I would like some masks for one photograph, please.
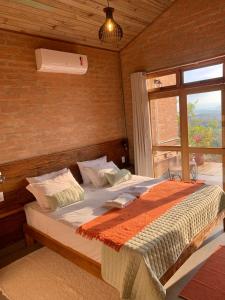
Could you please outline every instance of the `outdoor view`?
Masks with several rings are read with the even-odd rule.
[[[221,91],[215,91],[211,92],[189,95],[187,96],[188,116],[188,132],[189,146],[193,147],[210,148],[217,148],[222,146],[222,125],[221,98]],[[210,183],[214,183],[222,184],[222,159],[221,155],[208,154],[198,153],[193,153],[190,159],[195,160],[197,166],[198,176],[199,179],[203,179]]]
[[[221,90],[216,91],[192,94],[187,94],[188,132],[188,137],[189,147],[204,148],[217,148],[222,147],[222,118],[221,103],[222,99]],[[153,145],[158,146],[180,146],[180,120],[179,97],[170,97],[153,100],[151,102],[151,111],[152,133]],[[222,155],[207,154],[199,153],[190,153],[189,165],[190,169],[190,177],[193,179],[203,179],[209,184],[218,184],[222,185]],[[181,153],[178,151],[154,151],[153,155],[154,159],[154,164],[155,176],[160,177],[182,177],[182,172]],[[205,80],[222,76],[222,64],[201,68],[184,72],[184,79],[187,83],[199,80]]]

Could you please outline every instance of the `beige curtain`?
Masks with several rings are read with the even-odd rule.
[[[146,84],[146,75],[141,72],[131,74],[132,101],[133,115],[133,123],[134,145],[135,173],[138,175],[153,177],[152,152],[151,134],[150,119],[150,110],[149,105],[148,94]]]

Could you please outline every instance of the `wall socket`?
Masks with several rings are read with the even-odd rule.
[[[122,163],[125,163],[126,161],[126,160],[125,156],[122,156],[121,159]]]
[[[0,202],[4,201],[4,196],[3,192],[0,192]]]

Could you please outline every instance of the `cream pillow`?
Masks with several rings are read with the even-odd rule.
[[[129,170],[123,169],[116,172],[107,172],[106,171],[105,176],[112,187],[113,186],[129,180],[132,178],[131,172]]]
[[[87,174],[86,173],[85,168],[90,167],[97,167],[101,165],[102,163],[106,163],[107,162],[107,158],[108,157],[104,156],[100,158],[95,160],[85,161],[81,162],[77,162],[79,168],[83,181],[84,184],[87,185],[91,183],[91,182]]]
[[[40,176],[34,177],[30,177],[26,178],[27,180],[30,184],[32,183],[36,183],[41,182],[46,180],[51,179],[57,176],[65,173],[69,171],[67,170],[69,169],[65,168],[64,169],[57,171],[45,174]]]
[[[105,175],[106,172],[110,173],[111,172],[115,173],[119,171],[119,169],[112,161],[110,162],[104,163],[98,167],[86,167],[85,170],[86,173],[89,178],[89,179],[94,186],[98,188],[98,187],[102,187],[107,185],[108,183],[108,181]]]
[[[57,206],[62,207],[64,202],[66,206],[66,204],[83,200],[84,196],[84,191],[75,179],[69,169],[67,172],[63,174],[56,176],[55,178],[36,183],[32,183],[27,186],[27,189],[34,195],[38,202],[41,208],[45,210],[51,210],[56,208]],[[69,196],[69,200],[65,198]],[[52,198],[55,201],[51,201]]]

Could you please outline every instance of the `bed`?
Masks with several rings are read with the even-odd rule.
[[[167,213],[158,219],[162,221],[157,224],[157,220],[151,224],[151,228],[156,228],[154,232],[145,236],[147,231],[143,231],[143,237],[136,236],[131,243],[131,247],[124,247],[118,252],[111,248],[94,239],[87,239],[75,232],[77,228],[101,216],[110,209],[103,208],[105,201],[117,197],[123,192],[127,192],[133,186],[147,186],[150,191],[154,187],[161,186],[162,181],[146,177],[138,176],[133,175],[131,180],[113,187],[109,187],[98,189],[91,187],[84,187],[85,191],[85,199],[81,203],[79,202],[53,212],[43,212],[35,201],[24,206],[28,225],[24,227],[29,242],[32,237],[73,261],[81,267],[104,280],[115,287],[120,291],[122,297],[128,299],[149,299],[142,295],[151,294],[154,299],[164,299],[164,291],[160,289],[159,280],[162,284],[166,282],[186,259],[196,250],[208,234],[225,215],[224,211],[225,207],[217,209],[214,208],[214,200],[211,198],[217,198],[223,197],[222,202],[225,202],[224,194],[220,187],[205,187],[193,194],[186,200],[175,206]],[[146,281],[141,293],[139,287],[135,287],[134,296],[129,296],[130,282],[134,279],[126,279],[126,275],[127,269],[132,269],[136,259],[140,265],[141,273],[138,285],[146,278]],[[149,253],[143,260],[142,267],[139,259],[141,251],[136,249],[146,248],[142,241],[149,243]],[[182,249],[175,250],[177,246],[171,245],[171,247],[165,246],[160,255],[158,252],[158,247],[157,243],[163,247],[163,244],[177,241],[179,240],[179,247]],[[178,208],[182,207],[190,210],[186,218],[179,217],[180,211]],[[196,220],[190,220],[194,210],[193,202],[197,199],[201,200],[202,204],[195,204],[196,214],[192,217]],[[172,234],[166,226],[167,222],[172,227]],[[190,230],[190,226],[191,222],[196,225]],[[119,279],[118,274],[123,274],[123,269],[125,270],[123,276]],[[151,276],[146,275],[150,269],[152,272]],[[165,228],[164,233],[161,227],[162,223]],[[202,211],[203,217],[201,220],[197,215],[201,216]],[[177,222],[176,226],[172,225],[173,221]],[[145,268],[146,264],[152,267]],[[149,277],[155,280],[149,281]],[[115,273],[115,269],[117,275],[110,275]],[[218,199],[218,204],[220,207],[220,202]],[[146,286],[151,288],[146,290]],[[136,251],[139,251],[136,257]],[[207,213],[206,206],[209,211]],[[167,233],[170,237],[166,237]],[[129,260],[133,260],[132,264]],[[153,292],[154,287],[156,292]]]
[[[101,279],[102,279],[102,266],[104,263],[100,254],[102,246],[100,242],[95,240],[89,240],[75,233],[75,228],[81,223],[68,222],[68,217],[74,217],[70,211],[66,209],[56,214],[43,213],[38,207],[34,198],[26,189],[27,183],[26,178],[40,175],[59,170],[66,167],[70,168],[75,178],[81,183],[80,176],[76,162],[93,159],[106,155],[108,159],[113,161],[121,168],[129,166],[129,156],[127,140],[124,138],[104,143],[42,156],[27,159],[1,165],[0,168],[6,179],[3,186],[5,199],[4,203],[0,203],[0,208],[4,211],[7,225],[5,235],[8,240],[12,231],[14,241],[15,232],[19,232],[18,236],[21,238],[21,229],[23,225],[26,240],[28,245],[33,243],[36,240],[65,257],[80,267]],[[196,249],[198,249],[204,240],[220,221],[224,223],[225,213],[222,208],[189,242],[177,258],[163,274],[158,278],[163,286],[176,271]],[[86,194],[86,202],[82,204],[86,207],[97,198],[99,202],[97,211],[101,214],[104,210],[99,209],[101,201],[105,201],[109,197],[119,192],[110,188],[102,191],[91,188],[85,188]],[[143,182],[152,185],[156,183],[153,179],[133,176],[131,185]],[[24,224],[24,218],[22,215],[24,208],[24,204],[28,224]],[[104,249],[112,256],[115,251],[107,248],[107,245]],[[127,188],[126,184],[119,187],[119,191]],[[92,211],[91,216],[96,218],[92,206]],[[125,164],[122,162],[121,157],[125,157]],[[22,217],[16,218],[17,214]],[[101,195],[104,194],[104,200]]]
[[[150,187],[158,182],[157,180],[146,177],[132,175],[132,179],[119,185],[119,186],[103,188],[96,188],[92,186],[83,186],[85,193],[85,197],[84,201],[73,204],[53,212],[43,212],[36,201],[30,203],[25,206],[25,211],[27,224],[32,227],[64,245],[86,256],[101,264],[101,245],[100,241],[86,239],[74,231],[81,225],[110,210],[102,207],[106,200],[109,200],[115,198],[132,186],[143,184]]]

